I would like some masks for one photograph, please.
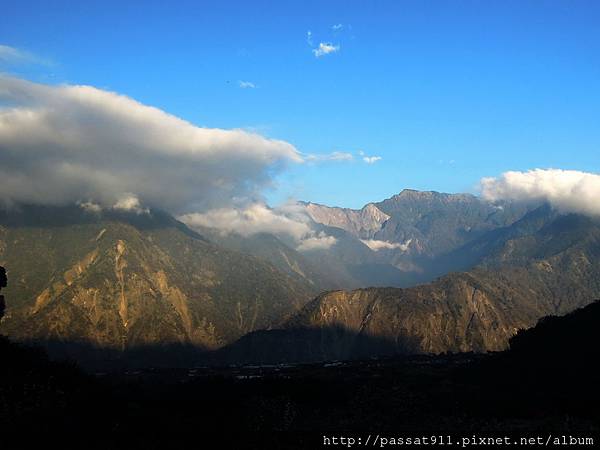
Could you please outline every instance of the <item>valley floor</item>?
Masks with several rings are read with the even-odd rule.
[[[22,445],[35,428],[35,436],[58,440],[64,446],[85,446],[79,448],[142,448],[146,449],[189,448],[189,441],[196,444],[191,448],[224,448],[233,440],[237,440],[236,448],[323,448],[323,438],[329,436],[409,436],[418,433],[459,436],[519,436],[548,435],[596,436],[600,430],[600,409],[597,391],[585,392],[592,386],[583,375],[578,386],[567,379],[561,387],[551,374],[546,381],[525,367],[515,372],[512,363],[503,353],[489,356],[468,354],[299,365],[250,366],[178,369],[151,369],[86,375],[69,365],[45,361],[41,353],[21,348],[4,341],[1,349],[5,360],[12,358],[14,364],[2,373],[0,419],[5,437],[19,437]],[[218,447],[206,444],[216,440]]]

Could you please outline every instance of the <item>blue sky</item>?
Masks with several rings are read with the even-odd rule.
[[[214,2],[6,2],[0,15],[0,44],[31,54],[30,61],[0,63],[0,71],[43,83],[86,84],[118,92],[203,126],[227,128],[244,127],[289,142],[306,154],[353,153],[354,160],[295,165],[278,177],[277,188],[267,194],[273,205],[290,197],[334,205],[356,207],[391,196],[406,187],[450,192],[473,191],[479,179],[506,171],[550,167],[600,173],[600,3],[593,1],[521,1],[512,1]],[[316,57],[314,49],[321,43],[329,43],[338,50]],[[371,165],[364,162],[363,156],[382,157]],[[240,80],[254,85],[241,88]]]

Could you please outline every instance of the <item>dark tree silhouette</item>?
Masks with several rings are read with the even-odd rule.
[[[1,289],[7,286],[7,279],[6,272],[4,267],[0,266],[0,291],[2,290]],[[5,308],[5,303],[4,296],[0,294],[0,319],[3,317]]]

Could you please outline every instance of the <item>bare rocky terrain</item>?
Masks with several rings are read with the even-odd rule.
[[[308,283],[281,271],[264,260],[217,246],[163,213],[125,215],[88,213],[78,208],[44,208],[30,207],[0,216],[0,261],[8,270],[12,280],[5,292],[11,300],[0,328],[1,332],[17,340],[85,344],[100,348],[124,350],[147,346],[190,345],[202,350],[214,349],[231,342],[248,332],[277,325],[311,299],[318,292]]]
[[[5,291],[12,300],[0,325],[0,332],[18,341],[42,343],[54,353],[79,359],[135,361],[136,366],[157,364],[162,357],[176,357],[165,364],[240,362],[307,362],[415,354],[501,351],[519,330],[531,327],[544,315],[565,314],[600,296],[600,226],[597,220],[577,215],[560,215],[547,206],[491,205],[472,196],[404,191],[396,197],[354,212],[308,205],[327,225],[314,223],[337,236],[337,244],[328,250],[300,252],[275,235],[224,235],[212,229],[201,235],[167,214],[155,210],[147,213],[91,212],[78,207],[22,207],[0,213],[0,263],[7,268],[13,280]],[[378,239],[388,236],[393,225],[397,243],[408,238],[436,251],[427,257],[401,249],[372,251],[359,237]],[[409,282],[411,274],[392,264],[398,253],[442,276],[428,283]],[[387,278],[411,287],[383,287]],[[445,247],[435,244],[445,236]]]

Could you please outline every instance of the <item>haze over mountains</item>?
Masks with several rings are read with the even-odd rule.
[[[244,338],[231,349],[233,357],[253,362],[280,359],[291,361],[313,361],[402,354],[503,350],[511,337],[520,329],[528,329],[545,315],[561,315],[589,303],[600,294],[600,222],[578,215],[558,215],[546,206],[541,206],[510,226],[495,230],[462,249],[462,264],[478,262],[469,272],[447,274],[431,283],[405,289],[372,288],[324,293],[308,304],[278,332],[258,332]]]
[[[0,213],[0,264],[8,268],[13,280],[6,292],[10,302],[0,330],[18,340],[83,344],[119,352],[149,347],[190,346],[201,352],[231,346],[217,354],[220,360],[239,362],[313,361],[399,354],[502,350],[519,329],[530,328],[541,316],[566,313],[600,296],[600,225],[597,219],[575,214],[563,214],[541,202],[490,202],[471,195],[405,190],[389,199],[354,210],[304,203],[297,205],[306,212],[306,224],[315,236],[331,236],[336,240],[326,248],[303,248],[284,233],[238,233],[195,225],[193,230],[166,213],[150,209],[124,210],[115,208],[16,206]],[[361,288],[355,291],[322,291]]]
[[[402,275],[386,284],[394,286],[405,286],[420,281],[427,281],[446,271],[464,269],[449,262],[447,267],[439,267],[438,258],[458,249],[492,230],[512,224],[530,209],[535,208],[536,203],[527,204],[503,201],[491,203],[473,195],[465,194],[450,194],[404,190],[399,194],[381,202],[368,204],[359,211],[308,204],[307,211],[316,222],[344,229],[371,249],[377,256],[377,261],[384,265],[389,265],[401,271]]]

